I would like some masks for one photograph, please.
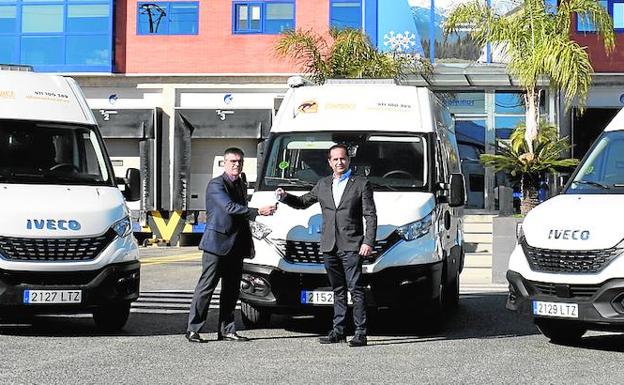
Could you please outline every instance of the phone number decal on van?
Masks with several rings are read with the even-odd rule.
[[[52,101],[58,102],[69,103],[69,95],[63,93],[59,93],[46,91],[34,91],[32,95],[27,95],[25,99],[32,99]]]

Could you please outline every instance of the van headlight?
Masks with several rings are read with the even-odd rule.
[[[517,223],[516,226],[516,237],[519,244],[521,240],[523,237],[524,239],[524,233],[522,225],[522,223]]]
[[[423,218],[417,221],[398,227],[396,231],[404,240],[409,241],[417,239],[422,237],[427,234],[430,230],[432,225],[433,212]]]
[[[261,240],[270,234],[272,231],[269,227],[259,222],[254,221],[250,221],[250,225],[251,231],[253,237],[259,240]]]
[[[118,236],[122,238],[127,236],[128,235],[132,232],[132,225],[131,221],[129,217],[125,217],[111,226]]]

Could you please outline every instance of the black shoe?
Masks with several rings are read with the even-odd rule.
[[[321,337],[319,339],[319,343],[324,344],[330,344],[337,343],[346,342],[346,337],[343,335],[339,334],[332,330],[327,336]]]
[[[246,342],[250,340],[249,338],[242,336],[241,336],[236,333],[230,333],[223,335],[219,333],[217,336],[217,340],[233,341],[242,342]]]
[[[367,346],[367,339],[366,335],[362,335],[356,334],[349,342],[349,346],[352,347],[360,347]]]
[[[192,331],[188,331],[185,335],[185,337],[189,342],[200,343],[207,342],[203,339],[202,339],[199,333]]]

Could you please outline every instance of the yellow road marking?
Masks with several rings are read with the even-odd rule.
[[[185,261],[197,260],[201,260],[201,253],[193,253],[191,254],[187,254],[168,256],[147,258],[143,259],[140,259],[142,265],[151,265],[171,263]]]

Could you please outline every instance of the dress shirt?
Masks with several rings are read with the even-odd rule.
[[[334,176],[332,183],[332,193],[335,205],[335,207],[338,207],[347,184],[348,180],[352,172],[350,168],[343,174],[339,177]]]

